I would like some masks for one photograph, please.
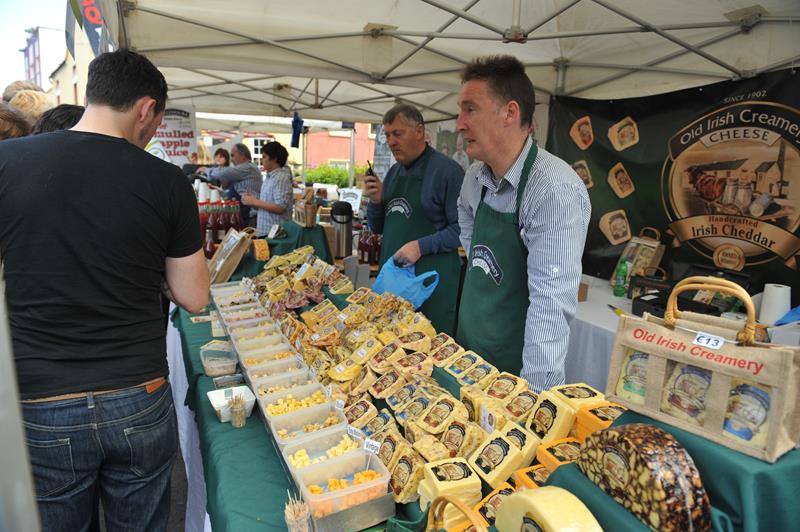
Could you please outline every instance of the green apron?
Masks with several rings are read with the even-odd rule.
[[[432,148],[426,148],[426,153],[422,154],[421,175],[412,175],[396,176],[384,196],[385,208],[385,217],[380,262],[381,266],[396,253],[398,249],[407,243],[435,233],[436,229],[424,213],[421,200],[422,186]],[[415,271],[417,275],[434,270],[439,273],[439,283],[431,296],[420,308],[438,332],[444,332],[452,335],[455,327],[455,317],[461,264],[456,250],[449,252],[423,256],[415,263]]]
[[[457,334],[457,341],[466,349],[471,349],[500,370],[519,375],[522,367],[522,355],[529,298],[527,267],[528,252],[521,238],[519,224],[519,212],[531,167],[537,155],[538,147],[533,143],[525,160],[517,189],[516,210],[512,213],[502,213],[493,209],[484,202],[486,187],[482,187],[481,199],[475,215],[469,260],[461,298]]]

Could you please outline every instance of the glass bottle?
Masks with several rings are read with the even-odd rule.
[[[216,248],[214,241],[214,237],[213,232],[210,228],[205,231],[205,243],[203,248],[205,257],[210,260],[213,256]]]

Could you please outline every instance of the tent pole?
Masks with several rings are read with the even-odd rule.
[[[350,155],[349,176],[348,187],[351,188],[353,187],[355,171],[355,144],[356,124],[354,123],[352,128],[350,132]]]
[[[472,15],[463,10],[452,7],[437,0],[421,0],[424,2],[438,8],[443,11],[448,12],[472,23],[490,30],[501,35],[505,34],[505,30],[489,23],[479,17]]]

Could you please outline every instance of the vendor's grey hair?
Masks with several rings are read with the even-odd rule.
[[[382,122],[384,124],[388,124],[394,122],[398,115],[402,115],[410,127],[414,128],[418,125],[424,125],[424,120],[422,115],[418,109],[411,105],[402,103],[394,106],[384,114]]]
[[[249,160],[253,160],[249,149],[245,144],[241,143],[237,143],[233,145],[232,150],[234,149]]]

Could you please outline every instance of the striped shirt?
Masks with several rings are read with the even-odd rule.
[[[260,169],[250,162],[245,162],[237,165],[226,167],[213,167],[208,169],[207,176],[211,179],[215,179],[220,181],[223,188],[233,187],[240,196],[247,192],[257,196],[261,188],[262,180],[262,175]]]
[[[520,231],[523,242],[528,249],[527,266],[529,305],[527,310],[521,376],[528,381],[532,389],[539,391],[564,382],[564,365],[569,339],[569,323],[575,315],[577,304],[577,292],[582,270],[581,261],[592,207],[585,186],[579,177],[567,163],[539,147],[537,156],[532,166],[519,213]],[[530,137],[516,161],[504,176],[496,183],[491,169],[482,162],[473,163],[466,173],[458,202],[461,243],[469,256],[475,214],[481,199],[482,187],[486,187],[485,203],[497,212],[512,213],[516,207],[517,188],[526,156],[532,145]],[[491,316],[491,309],[486,309],[487,316]]]
[[[282,206],[286,209],[282,214],[273,213],[264,209],[257,208],[257,235],[262,236],[267,235],[271,227],[276,224],[280,224],[291,218],[293,205],[292,175],[288,167],[284,166],[267,173],[265,178],[261,187],[259,198],[262,201],[275,204]]]

